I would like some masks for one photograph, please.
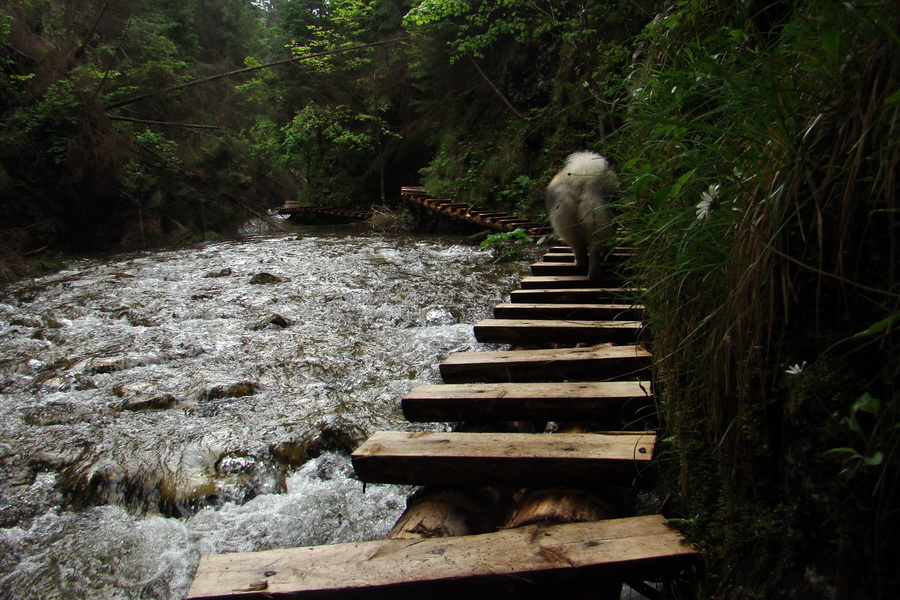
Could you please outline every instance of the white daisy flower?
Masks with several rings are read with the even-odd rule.
[[[801,374],[808,365],[807,361],[803,361],[802,363],[794,365],[786,369],[785,373],[789,375],[797,375]]]
[[[708,189],[701,194],[702,198],[701,202],[696,205],[696,216],[698,220],[705,220],[718,206],[717,196],[720,188],[720,184],[711,184]]]

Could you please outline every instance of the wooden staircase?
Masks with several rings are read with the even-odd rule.
[[[469,430],[448,432],[376,432],[352,454],[353,467],[362,482],[432,486],[437,490],[533,490],[552,496],[579,495],[578,489],[623,489],[651,484],[656,434],[633,426],[655,413],[649,378],[650,353],[640,344],[642,307],[629,300],[634,291],[622,288],[617,280],[594,282],[575,272],[572,254],[558,248],[545,256],[510,299],[494,308],[494,317],[474,326],[478,341],[533,345],[564,344],[570,347],[455,353],[439,365],[444,384],[419,386],[402,399],[403,414],[411,422],[592,422],[603,429],[586,433],[527,433]],[[658,514],[620,518],[575,518],[586,522],[564,523],[540,520],[519,526],[507,523],[487,532],[447,537],[411,534],[402,539],[203,557],[188,598],[229,598],[239,596],[266,598],[458,598],[462,594],[480,598],[617,598],[622,581],[642,581],[676,574],[693,560],[696,551]]]

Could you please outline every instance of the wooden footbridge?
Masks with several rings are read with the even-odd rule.
[[[465,203],[443,198],[435,198],[428,195],[422,187],[409,186],[401,188],[401,198],[409,204],[421,206],[447,217],[498,232],[510,232],[520,228],[525,230],[528,234],[538,236],[552,233],[550,228],[534,221],[518,217],[505,212],[486,209],[476,209]],[[373,210],[358,210],[320,206],[301,205],[295,202],[288,202],[276,212],[303,224],[333,224],[369,221],[375,213]]]
[[[516,350],[454,353],[439,365],[443,384],[416,387],[402,401],[403,414],[411,422],[458,422],[453,432],[376,432],[352,454],[352,464],[361,482],[422,485],[410,499],[406,511],[385,540],[202,557],[188,598],[458,598],[463,594],[479,598],[618,598],[624,581],[652,599],[661,595],[643,582],[675,577],[695,559],[695,550],[657,513],[635,516],[630,499],[636,490],[652,484],[657,436],[653,429],[655,412],[649,379],[650,353],[640,342],[642,309],[614,277],[596,282],[576,272],[570,252],[558,248],[545,255],[507,302],[494,307],[494,316],[475,325],[475,337],[482,342],[513,344]]]
[[[520,228],[524,230],[531,235],[537,236],[551,233],[551,229],[545,225],[500,211],[475,208],[466,203],[446,198],[437,198],[429,196],[422,187],[414,186],[403,186],[401,190],[401,198],[407,203],[420,206],[448,217],[499,232],[510,232]]]
[[[295,202],[289,202],[278,210],[278,214],[285,215],[302,224],[320,224],[327,223],[331,224],[369,221],[375,212],[371,210],[366,211],[331,207],[299,205]]]

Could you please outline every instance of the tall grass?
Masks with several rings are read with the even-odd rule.
[[[893,316],[900,312],[897,181],[900,158],[900,8],[893,2],[839,3],[822,0],[772,4],[764,13],[752,13],[758,3],[684,1],[646,29],[645,62],[635,72],[628,120],[610,144],[634,195],[621,208],[621,221],[642,253],[633,266],[654,321],[657,389],[665,413],[670,509],[692,526],[690,532],[708,551],[717,578],[710,594],[806,597],[877,598],[900,585],[888,551],[898,543],[898,480],[900,345]]]

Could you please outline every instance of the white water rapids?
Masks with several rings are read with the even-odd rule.
[[[436,365],[451,352],[484,348],[473,339],[472,326],[516,285],[525,263],[492,264],[490,252],[457,244],[459,238],[435,238],[307,229],[291,235],[260,236],[104,260],[79,260],[60,272],[0,289],[0,598],[181,598],[187,591],[200,555],[382,538],[404,508],[407,488],[362,484],[354,478],[347,453],[374,430],[424,428],[404,422],[398,402],[415,385],[440,381]],[[259,273],[274,274],[281,282],[250,284]]]

